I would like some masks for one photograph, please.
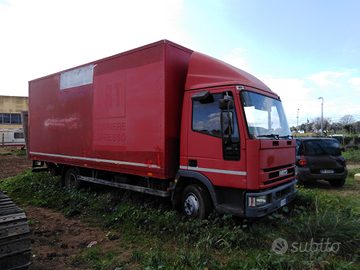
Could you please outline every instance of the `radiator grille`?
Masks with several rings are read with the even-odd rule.
[[[268,172],[269,174],[268,173],[269,180],[265,181],[264,184],[264,185],[268,185],[274,183],[291,178],[293,178],[295,175],[295,168],[293,164],[289,164],[287,165],[276,167],[265,169],[264,168],[264,172]],[[281,174],[284,173],[284,170],[287,170],[287,173],[284,175]]]

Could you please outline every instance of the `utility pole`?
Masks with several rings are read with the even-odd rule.
[[[298,122],[299,118],[299,110],[300,110],[298,107],[297,112],[297,138],[298,136],[298,132],[299,126]]]
[[[323,97],[319,97],[318,99],[322,99],[321,108],[321,138],[323,135],[323,105],[324,101]]]

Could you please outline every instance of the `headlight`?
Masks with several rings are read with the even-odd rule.
[[[260,206],[264,205],[268,203],[268,196],[266,195],[262,195],[264,196],[256,196],[256,197],[254,196],[248,197],[248,205],[253,207]]]

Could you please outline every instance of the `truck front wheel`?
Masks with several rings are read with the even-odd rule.
[[[185,215],[192,218],[203,219],[207,218],[213,208],[211,199],[209,194],[207,190],[201,186],[195,185],[188,185],[184,190],[182,198],[182,205],[183,211]]]
[[[67,170],[65,175],[64,180],[63,182],[65,187],[69,189],[70,188],[75,187],[78,189],[82,188],[81,187],[81,181],[77,179],[77,175],[78,175],[77,171],[75,168],[71,168]]]

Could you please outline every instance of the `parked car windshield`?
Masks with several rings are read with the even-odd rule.
[[[313,140],[309,141],[304,141],[305,150],[307,155],[322,155],[326,154],[327,155],[340,156],[341,154],[340,145],[338,141],[334,140]]]
[[[276,99],[255,93],[247,91],[243,91],[241,94],[241,100],[244,110],[248,128],[249,137],[252,139],[287,139],[292,138],[291,133],[284,111],[281,101]]]

